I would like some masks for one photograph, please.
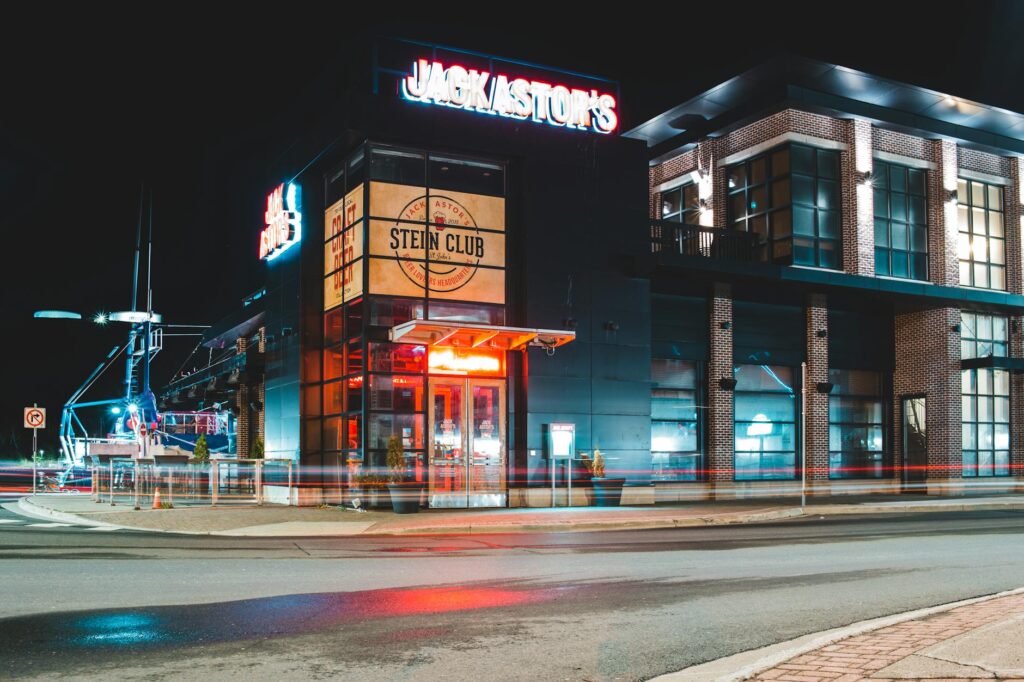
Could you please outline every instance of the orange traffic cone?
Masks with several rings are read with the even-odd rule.
[[[152,509],[161,509],[161,503],[160,490],[158,487],[155,491],[153,498]]]

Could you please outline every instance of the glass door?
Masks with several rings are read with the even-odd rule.
[[[927,463],[926,398],[923,396],[907,397],[902,400],[903,425],[903,474],[905,491],[925,490]]]
[[[429,393],[429,431],[430,435],[429,468],[429,505],[434,508],[504,507],[506,498],[505,381],[501,380],[471,379],[451,379],[431,377]]]

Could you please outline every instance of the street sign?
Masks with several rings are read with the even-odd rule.
[[[38,429],[46,427],[46,409],[38,407],[26,407],[24,410],[24,428]]]

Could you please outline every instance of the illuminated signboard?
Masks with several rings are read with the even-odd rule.
[[[484,349],[465,350],[447,347],[428,348],[428,365],[430,374],[469,375],[489,375],[500,376],[504,375],[503,351]]]
[[[587,130],[605,134],[614,132],[618,126],[617,103],[613,95],[592,89],[587,90],[529,79],[490,73],[456,65],[444,66],[441,62],[419,59],[413,64],[411,73],[401,80],[402,96],[412,101],[453,107],[475,112],[543,123],[574,129]]]
[[[279,185],[268,195],[265,216],[266,227],[261,231],[260,244],[260,258],[268,261],[276,258],[301,239],[301,213],[299,209],[299,187],[293,183]]]

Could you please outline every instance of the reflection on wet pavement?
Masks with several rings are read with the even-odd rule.
[[[4,641],[8,660],[59,650],[71,652],[156,649],[278,636],[300,635],[350,622],[370,619],[460,612],[552,602],[581,586],[535,587],[505,584],[499,585],[471,585],[290,595],[219,603],[32,615],[0,620],[0,641]]]

